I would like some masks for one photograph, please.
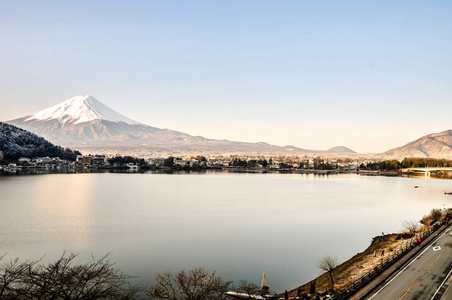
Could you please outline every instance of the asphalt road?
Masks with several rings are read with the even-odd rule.
[[[371,300],[396,300],[398,299],[411,300],[417,299],[422,300],[444,300],[449,298],[445,293],[452,274],[452,224],[447,229],[437,237],[428,245],[416,256],[405,264],[397,271],[393,275],[388,278],[369,295],[364,299]]]

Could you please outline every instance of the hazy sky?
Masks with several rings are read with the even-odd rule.
[[[5,121],[26,115],[59,103],[76,95],[89,94],[124,115],[152,126],[171,129],[211,138],[256,142],[261,141],[283,146],[289,144],[308,149],[327,149],[341,144],[359,152],[380,152],[406,143],[426,134],[452,129],[452,1],[256,1],[170,1],[4,1],[0,3],[0,120]]]

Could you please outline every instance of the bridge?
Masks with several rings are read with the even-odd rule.
[[[404,173],[416,172],[425,173],[425,177],[430,177],[432,172],[443,172],[445,173],[452,172],[452,167],[429,167],[425,168],[410,168],[402,169],[401,171]]]

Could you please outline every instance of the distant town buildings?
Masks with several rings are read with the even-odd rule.
[[[144,170],[161,169],[238,169],[278,171],[319,172],[328,172],[332,171],[337,172],[353,171],[361,169],[366,169],[373,170],[382,162],[377,162],[366,159],[359,160],[348,158],[324,158],[319,156],[311,157],[305,156],[301,157],[295,156],[274,156],[270,157],[260,156],[222,156],[206,157],[202,156],[178,157],[158,157],[147,159],[129,156],[118,156],[120,155],[109,156],[101,154],[94,155],[77,155],[74,162],[61,159],[57,157],[34,157],[36,158],[23,157],[19,158],[17,162],[10,162],[5,165],[0,164],[3,170],[10,168],[16,169],[27,168],[64,169],[117,169],[136,170],[140,169]],[[11,167],[11,163],[17,165]]]

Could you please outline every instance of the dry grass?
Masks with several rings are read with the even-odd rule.
[[[364,251],[358,254],[335,268],[334,272],[335,286],[335,290],[341,290],[350,285],[361,276],[366,273],[379,264],[381,260],[401,248],[404,244],[409,243],[413,236],[412,234],[406,233],[394,234],[374,238],[372,244]],[[328,273],[326,273],[311,281],[289,292],[289,296],[297,296],[297,289],[302,289],[308,292],[311,283],[315,282],[316,286],[316,290],[321,290],[325,291],[332,287]],[[384,251],[384,256],[382,256],[382,251]]]
[[[375,237],[370,245],[367,249],[341,264],[334,269],[334,279],[335,283],[334,290],[339,291],[351,285],[358,279],[380,263],[384,258],[382,255],[383,250],[385,257],[394,253],[410,242],[416,237],[412,230],[398,234],[393,234]],[[310,285],[314,282],[316,286],[316,291],[327,291],[331,286],[331,282],[328,273],[324,273],[315,279],[289,292],[289,296],[296,296],[299,289],[309,292]],[[430,224],[434,220],[441,220],[447,216],[451,219],[452,209],[446,211],[442,211],[438,209],[431,209],[433,210],[420,221],[423,226],[418,227],[418,232],[422,232],[428,229]]]

